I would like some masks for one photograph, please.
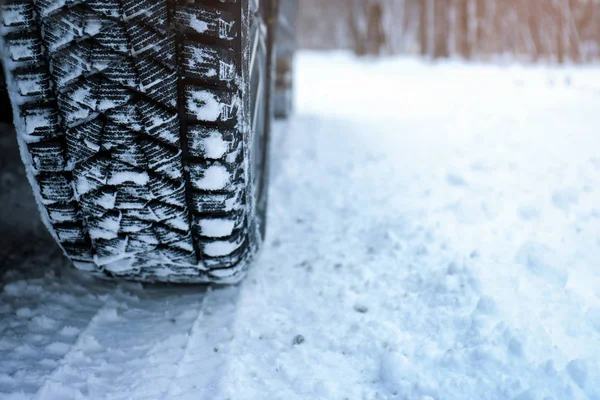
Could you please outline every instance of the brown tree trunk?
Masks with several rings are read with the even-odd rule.
[[[388,40],[384,25],[384,12],[381,0],[355,0],[351,2],[350,14],[350,28],[354,50],[357,55],[380,55],[385,47]]]
[[[382,4],[378,1],[367,2],[368,6],[367,13],[367,46],[369,54],[377,55],[381,55],[387,43],[387,39],[385,29],[383,25],[383,9]]]
[[[433,12],[433,24],[435,28],[434,32],[433,55],[434,58],[446,58],[449,56],[448,41],[447,39],[449,27],[447,15],[448,15],[448,0],[438,1],[433,2],[434,11]]]
[[[420,17],[419,32],[420,52],[422,56],[427,56],[429,53],[428,25],[428,0],[420,0]]]
[[[460,55],[467,59],[471,58],[471,54],[472,50],[469,32],[469,0],[458,0],[457,11],[457,39],[456,37],[458,51]]]

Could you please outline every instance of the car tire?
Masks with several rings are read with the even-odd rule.
[[[273,36],[271,25],[272,0],[235,0],[192,1],[180,0],[6,0],[1,8],[0,45],[12,105],[16,111],[15,127],[26,169],[44,220],[53,236],[76,267],[100,276],[143,281],[236,283],[242,278],[260,246],[265,230],[269,130],[272,108],[270,102]]]

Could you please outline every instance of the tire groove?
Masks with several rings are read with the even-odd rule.
[[[179,138],[182,152],[181,156],[183,172],[183,178],[185,186],[185,195],[188,206],[188,219],[194,252],[197,262],[201,262],[201,250],[196,239],[195,231],[194,227],[195,219],[192,208],[193,202],[191,176],[187,161],[190,155],[187,131],[186,105],[185,90],[185,80],[184,69],[182,61],[182,48],[184,45],[184,37],[180,29],[176,29],[176,42],[175,61],[177,72],[177,91],[179,126]],[[176,26],[176,21],[175,14],[177,10],[178,0],[167,0],[169,26]]]
[[[44,66],[51,82],[50,91],[52,93],[51,100],[55,105],[58,124],[61,128],[61,133],[58,137],[60,147],[66,160],[67,155],[66,130],[65,122],[58,109],[58,93],[57,88],[58,86],[54,78],[49,61],[45,59]],[[32,13],[33,19],[32,24],[35,20],[37,32],[40,38],[40,45],[43,54],[49,54],[49,50],[44,38],[43,29],[46,17],[43,17],[33,2],[32,4]],[[73,206],[77,220],[85,231],[85,221],[82,215],[82,211],[79,203],[75,203]],[[84,235],[82,239],[71,242],[75,244],[82,242],[85,247],[91,247],[91,242],[88,235]],[[73,176],[71,171],[64,171],[65,175],[74,191],[75,189],[73,185],[74,181]]]

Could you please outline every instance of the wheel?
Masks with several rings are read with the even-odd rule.
[[[234,283],[242,278],[261,244],[265,223],[268,142],[272,106],[270,102],[272,54],[271,0],[117,0],[6,0],[2,8],[0,40],[12,105],[18,110],[15,125],[23,159],[43,218],[52,234],[76,267],[98,275],[144,281]]]
[[[294,58],[296,47],[296,28],[297,0],[281,0],[279,7],[276,38],[276,69],[274,103],[275,107],[274,112],[275,118],[288,118],[291,114],[293,110],[293,98],[294,94],[293,81],[293,74]]]

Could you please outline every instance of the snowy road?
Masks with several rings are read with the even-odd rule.
[[[411,60],[376,62],[356,61],[344,55],[306,54],[299,57],[297,115],[275,133],[268,242],[247,280],[241,286],[205,288],[119,284],[94,280],[68,268],[35,217],[30,195],[18,181],[17,153],[10,137],[2,137],[0,147],[13,151],[0,164],[0,255],[0,398],[71,399],[388,399],[430,400],[499,399],[539,400],[600,399],[600,70],[466,66],[458,63],[431,65]]]

